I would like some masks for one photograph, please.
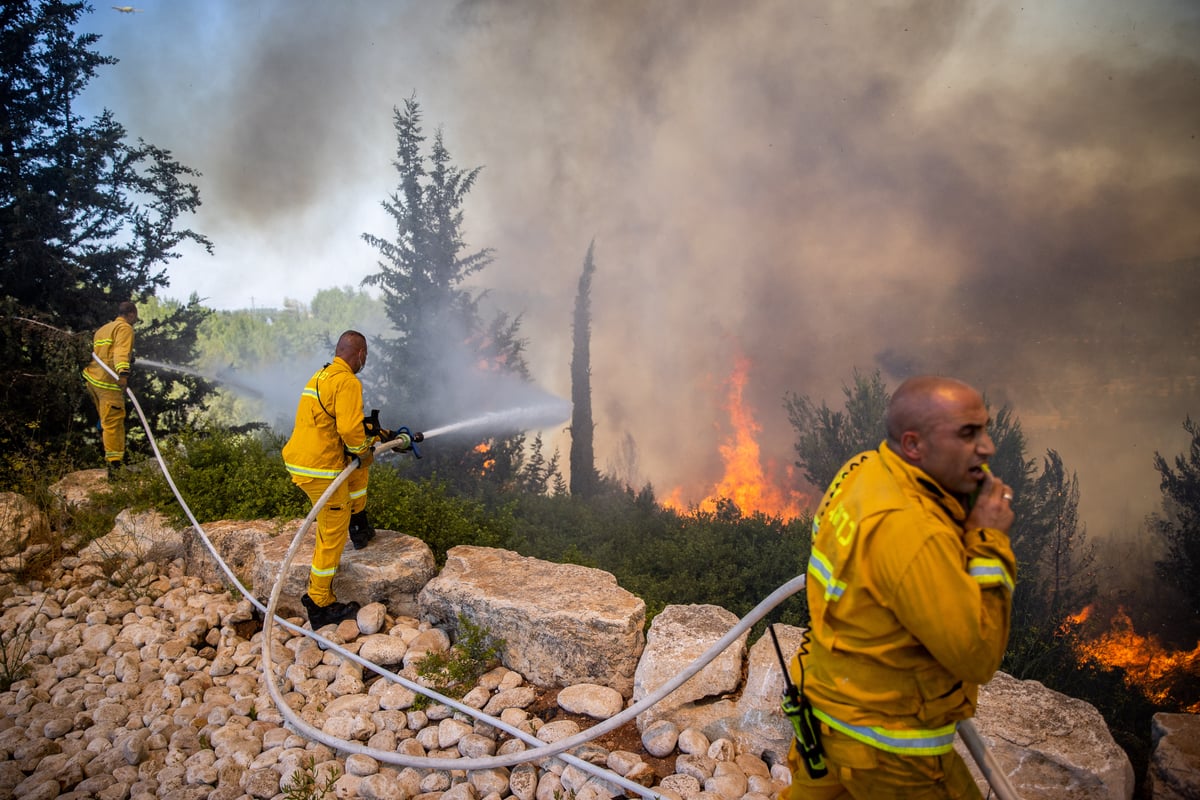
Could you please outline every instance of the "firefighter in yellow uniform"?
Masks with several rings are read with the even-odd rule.
[[[122,466],[125,452],[125,418],[126,412],[124,392],[131,367],[134,338],[133,326],[139,319],[136,305],[128,300],[119,304],[117,318],[99,328],[93,336],[93,352],[118,378],[114,376],[92,358],[82,372],[87,388],[99,416],[105,460],[111,479]]]
[[[353,617],[359,609],[359,603],[338,603],[332,589],[332,582],[350,532],[352,515],[364,522],[369,470],[377,437],[369,436],[365,430],[361,380],[356,376],[367,360],[367,344],[364,336],[356,331],[346,331],[338,339],[334,359],[315,374],[304,387],[297,409],[294,430],[282,452],[285,464],[294,481],[307,495],[314,505],[333,481],[356,456],[361,464],[334,493],[318,515],[316,539],[307,592],[301,600],[313,629]],[[364,534],[361,546],[365,546],[370,534]]]
[[[992,678],[1006,649],[1016,567],[1007,532],[1013,521],[1010,489],[985,466],[996,448],[987,432],[988,414],[980,394],[969,385],[947,378],[924,376],[905,381],[889,401],[886,439],[877,450],[859,454],[844,465],[824,496],[815,518],[806,592],[811,618],[809,653],[792,659],[791,671],[819,721],[826,776],[810,777],[794,744],[789,758],[794,780],[780,800],[979,798],[981,793],[953,746],[957,722],[974,715],[978,686]]]

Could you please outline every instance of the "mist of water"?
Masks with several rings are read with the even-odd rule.
[[[226,376],[207,373],[193,368],[158,361],[146,358],[138,358],[137,362],[138,366],[146,366],[156,369],[178,372],[198,377],[221,384],[254,398],[262,398],[263,394],[254,388],[233,380]]]

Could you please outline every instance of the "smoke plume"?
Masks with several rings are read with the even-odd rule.
[[[1084,519],[1094,533],[1137,524],[1158,500],[1152,453],[1182,450],[1182,417],[1200,412],[1196,301],[1200,296],[1200,76],[1198,7],[1182,1],[1015,4],[921,1],[881,4],[763,0],[739,3],[625,0],[366,4],[274,2],[146,5],[142,15],[96,15],[101,49],[122,59],[92,90],[132,130],[202,171],[203,209],[195,224],[216,243],[216,258],[187,257],[172,271],[173,289],[194,290],[224,309],[274,303],[376,271],[376,256],[358,240],[359,233],[391,234],[378,205],[395,186],[391,109],[416,93],[430,134],[441,125],[455,164],[485,167],[466,207],[468,248],[495,247],[498,260],[478,277],[496,307],[522,316],[532,371],[551,393],[569,397],[570,313],[586,247],[594,239],[592,382],[599,466],[635,441],[641,476],[664,494],[680,486],[702,493],[720,474],[718,444],[726,435],[722,388],[739,356],[751,360],[745,397],[763,427],[763,452],[784,463],[793,457],[782,397],[791,390],[837,406],[854,369],[881,369],[890,385],[919,370],[959,375],[1017,411],[1035,449],[1056,448],[1080,478]]]

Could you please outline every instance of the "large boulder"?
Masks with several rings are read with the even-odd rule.
[[[106,468],[75,471],[66,475],[49,487],[50,493],[60,508],[65,511],[88,505],[93,494],[109,492],[111,486]]]
[[[340,602],[357,602],[364,606],[374,602],[383,603],[392,615],[416,617],[418,611],[417,594],[437,572],[432,550],[420,539],[393,531],[379,530],[366,549],[357,550],[347,541],[332,588]],[[297,523],[286,527],[287,533],[259,540],[255,545],[252,591],[264,604],[268,601],[274,585],[279,578],[283,560],[299,527]],[[299,545],[283,581],[276,612],[282,616],[306,616],[299,598],[306,592],[315,539],[315,528],[310,528]]]
[[[190,528],[180,528],[170,522],[166,516],[155,510],[139,512],[126,509],[118,513],[109,533],[88,543],[80,552],[81,556],[98,558],[105,561],[120,561],[132,559],[142,562],[166,563],[183,556],[185,536],[194,535]]]
[[[1187,800],[1191,798],[1200,798],[1200,715],[1177,713],[1156,713],[1152,720],[1152,737],[1154,744],[1148,778],[1150,797],[1154,800]]]
[[[793,737],[793,728],[781,709],[786,683],[783,668],[768,631],[756,641],[749,651],[746,679],[736,706],[736,716],[731,722],[731,729],[724,736],[738,743],[743,752],[758,754],[772,752],[781,757],[786,756]],[[780,650],[786,660],[799,650],[806,629],[782,624],[772,626],[778,639]]]
[[[1070,798],[1076,800],[1131,800],[1135,786],[1133,769],[1128,756],[1116,743],[1097,709],[1090,704],[1049,689],[1037,681],[1022,681],[1003,673],[996,673],[992,680],[981,688],[975,721],[980,736],[1023,800]],[[987,785],[960,738],[955,745],[971,768],[981,789],[986,795]]]
[[[45,515],[32,501],[20,494],[9,492],[0,492],[0,560],[7,562],[11,560],[18,562],[27,554],[27,549],[32,542],[45,539],[49,531],[49,523]]]
[[[576,565],[556,564],[493,548],[460,545],[449,550],[445,567],[419,594],[420,616],[438,626],[456,630],[459,614],[506,643],[502,656],[505,666],[524,675],[531,684],[547,687],[561,687],[579,683],[593,683],[613,688],[627,698],[632,693],[635,670],[644,645],[645,602],[618,586],[611,573]]]
[[[712,605],[670,605],[654,617],[647,634],[645,651],[636,669],[633,700],[637,702],[652,694],[691,665],[737,624],[738,617],[724,608]],[[709,729],[720,720],[727,720],[737,712],[732,700],[727,697],[740,689],[748,635],[744,633],[702,669],[652,707],[638,715],[637,722],[640,731],[659,719],[670,719],[681,728]]]
[[[303,520],[276,521],[268,520],[238,521],[223,520],[204,524],[203,528],[206,536],[219,556],[228,566],[242,585],[248,587],[253,586],[259,543],[277,536],[283,536],[290,542]],[[200,536],[194,534],[187,536],[184,543],[184,559],[187,574],[197,577],[206,583],[228,584],[228,578]]]
[[[746,636],[739,637],[714,661],[655,706],[637,717],[640,730],[659,720],[668,720],[681,729],[696,728],[711,741],[725,738],[735,743],[739,752],[760,755],[771,752],[773,761],[785,757],[792,741],[792,727],[780,709],[785,687],[783,670],[769,633],[762,635],[746,654]],[[711,606],[676,606],[665,609],[652,623],[646,651],[638,670],[639,683],[634,699],[646,696],[689,665],[734,626],[738,619],[723,609]],[[805,629],[779,624],[773,626],[785,658],[798,651]]]

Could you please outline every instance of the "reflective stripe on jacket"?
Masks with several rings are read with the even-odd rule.
[[[333,361],[314,374],[304,388],[298,404],[293,433],[281,452],[287,469],[294,476],[334,479],[349,464],[350,454],[357,455],[366,451],[375,442],[365,434],[361,382],[343,359],[335,357]]]
[[[877,451],[864,452],[847,462],[825,495],[814,520],[807,597],[811,614],[810,651],[804,659],[804,689],[822,721],[860,741],[891,752],[915,755],[943,754],[952,748],[956,721],[973,716],[979,684],[987,682],[999,666],[1008,639],[1015,560],[1006,533],[993,529],[963,530],[967,512],[959,500],[942,490],[927,474],[903,461],[883,443]]]
[[[93,339],[93,352],[118,375],[130,372],[134,333],[132,326],[124,317],[119,317],[104,325],[95,332]],[[83,376],[89,383],[100,388],[121,391],[121,386],[113,380],[111,375],[92,359],[83,370]]]

